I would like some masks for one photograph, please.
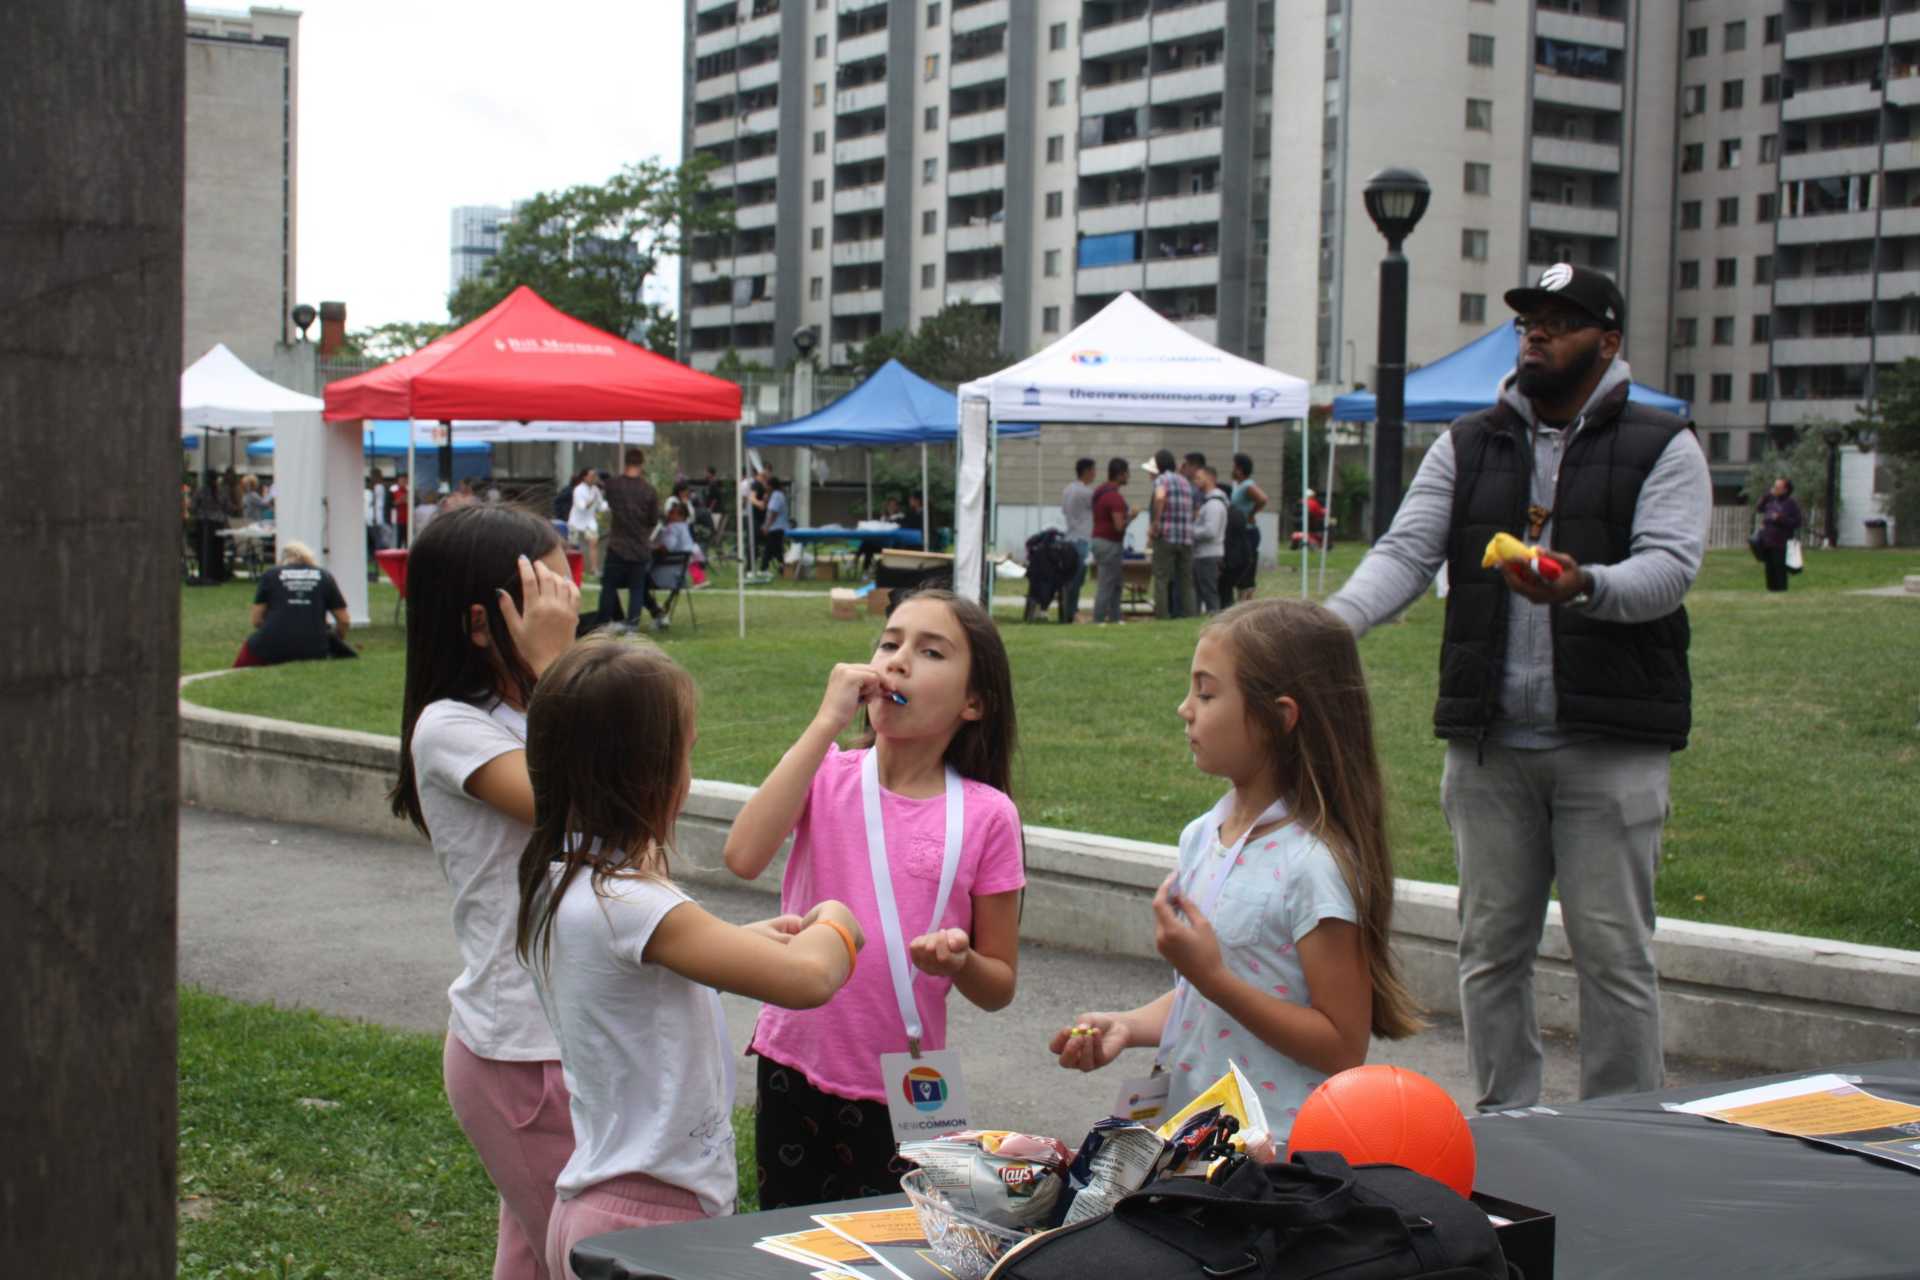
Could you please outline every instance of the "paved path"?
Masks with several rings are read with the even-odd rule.
[[[405,1029],[440,1033],[447,1023],[446,987],[460,969],[448,921],[448,892],[427,847],[183,807],[180,824],[180,981],[240,999],[313,1009]],[[1027,945],[1022,950],[1019,995],[1004,1012],[985,1014],[957,996],[951,1001],[950,1040],[965,1052],[975,1115],[982,1123],[1048,1133],[1074,1144],[1110,1101],[1119,1076],[1113,1069],[1090,1078],[1058,1069],[1044,1045],[1060,1022],[1085,1007],[1132,1007],[1165,990],[1169,971],[1158,963]],[[1371,1059],[1412,1067],[1441,1082],[1465,1106],[1471,1099],[1458,1023],[1443,1020],[1410,1042],[1376,1043]],[[741,922],[772,914],[772,897],[746,889],[702,890],[696,896],[714,913]],[[1546,1100],[1569,1100],[1577,1090],[1577,1060],[1566,1040],[1548,1041]],[[726,1010],[735,1042],[743,1048],[754,1017],[755,1002],[729,995]],[[1710,1064],[1670,1062],[1672,1085],[1730,1077],[1733,1072]],[[750,1102],[752,1073],[743,1060],[741,1102]]]

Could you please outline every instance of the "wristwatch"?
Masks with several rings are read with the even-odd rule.
[[[1569,607],[1584,607],[1590,605],[1592,600],[1591,593],[1592,580],[1590,574],[1584,567],[1579,570],[1581,577],[1581,585],[1579,590],[1566,602]]]

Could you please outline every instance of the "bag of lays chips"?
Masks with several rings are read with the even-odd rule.
[[[1055,1139],[1004,1131],[968,1131],[901,1145],[899,1154],[925,1171],[929,1182],[956,1209],[993,1224],[1016,1230],[1034,1230],[1050,1222],[1060,1198],[1071,1153]]]

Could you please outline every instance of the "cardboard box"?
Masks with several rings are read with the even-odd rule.
[[[1494,1220],[1495,1229],[1507,1261],[1519,1271],[1524,1280],[1552,1280],[1554,1272],[1555,1233],[1554,1214],[1476,1191],[1470,1199]]]
[[[890,589],[876,587],[867,594],[867,610],[870,615],[883,616],[887,613],[891,593]]]
[[[816,580],[838,581],[838,563],[830,560],[817,560],[812,563],[810,576]]]
[[[857,598],[851,589],[835,588],[829,591],[830,611],[832,619],[851,621],[857,619]]]

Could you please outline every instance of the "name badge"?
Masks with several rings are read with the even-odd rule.
[[[1164,1073],[1123,1080],[1110,1115],[1116,1118],[1152,1126],[1165,1112],[1170,1093],[1171,1075]]]
[[[887,1101],[895,1139],[902,1142],[932,1138],[970,1128],[968,1105],[958,1050],[922,1051],[917,1058],[909,1053],[880,1054],[881,1073],[887,1092]]]

